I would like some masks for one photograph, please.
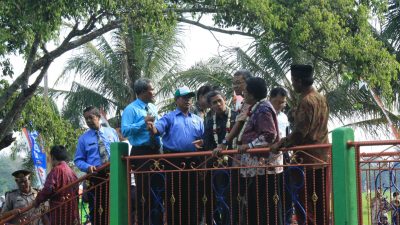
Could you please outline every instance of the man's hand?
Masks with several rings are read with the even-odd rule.
[[[154,127],[154,122],[150,121],[148,121],[146,122],[147,130],[148,130],[152,132]]]
[[[244,153],[249,149],[249,145],[247,144],[241,144],[243,145],[239,145],[238,148],[238,152],[242,154]]]
[[[196,148],[196,149],[200,149],[203,148],[203,140],[201,139],[194,141],[191,143],[194,144]]]
[[[277,153],[279,149],[280,149],[282,144],[281,141],[278,142],[270,146],[270,151],[273,153]]]
[[[217,157],[223,155],[221,153],[222,149],[221,149],[217,147],[218,148],[216,148],[212,151],[212,155],[213,157]]]
[[[89,174],[91,174],[95,172],[96,171],[96,167],[94,166],[89,166],[88,171]]]
[[[147,115],[144,119],[146,123],[149,122],[154,122],[155,121],[155,117],[151,115]]]
[[[222,144],[218,144],[216,148],[213,150],[212,154],[214,157],[221,156],[221,152],[222,150],[226,150],[227,148],[227,146],[221,143]]]

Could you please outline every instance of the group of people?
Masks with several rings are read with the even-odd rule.
[[[230,181],[237,180],[239,185],[233,186],[229,192],[240,197],[242,204],[230,198],[228,213],[233,211],[233,216],[214,215],[209,209],[219,207],[207,205],[207,199],[202,199],[203,195],[211,194],[206,191],[200,192],[200,202],[205,205],[205,209],[198,209],[199,201],[195,202],[193,197],[189,199],[190,191],[198,190],[199,184],[194,172],[186,171],[155,176],[142,173],[135,174],[136,188],[138,199],[135,203],[136,215],[134,219],[137,224],[163,224],[166,216],[167,224],[224,224],[231,219],[234,225],[246,221],[250,224],[283,224],[283,221],[293,220],[293,224],[307,220],[309,224],[328,224],[328,212],[322,213],[327,207],[325,184],[328,172],[324,166],[317,165],[320,161],[327,160],[329,152],[325,149],[318,149],[308,152],[293,153],[306,164],[317,164],[305,172],[303,177],[309,177],[304,186],[316,187],[300,190],[300,197],[287,193],[285,203],[282,199],[274,200],[286,191],[283,187],[284,179],[288,184],[291,178],[297,179],[296,174],[283,176],[284,155],[279,149],[299,145],[328,143],[328,131],[327,126],[329,109],[326,100],[313,86],[313,67],[309,65],[291,65],[291,79],[293,88],[299,95],[298,104],[291,108],[289,117],[291,121],[291,132],[289,133],[289,120],[283,112],[288,94],[286,90],[280,87],[274,88],[268,86],[264,79],[252,76],[248,70],[238,70],[233,77],[233,88],[238,100],[242,96],[243,102],[230,108],[224,93],[216,88],[204,85],[196,93],[185,87],[178,88],[174,94],[176,109],[160,117],[155,104],[155,92],[153,83],[147,79],[140,79],[135,82],[134,89],[138,98],[127,106],[122,115],[121,129],[123,136],[127,138],[132,146],[130,154],[134,156],[202,151],[212,151],[214,156],[219,156],[224,149],[238,149],[239,154],[228,162],[234,167],[242,167],[237,170],[231,169],[229,175]],[[165,170],[174,169],[174,165],[191,165],[198,164],[198,158],[168,158],[168,163],[165,163]],[[287,214],[283,209],[291,209],[293,216],[299,207],[308,209],[307,215],[295,216],[285,220]],[[132,163],[145,171],[149,171],[151,164],[148,159],[137,159]],[[270,150],[255,154],[249,154],[247,150],[266,147]],[[220,182],[206,176],[203,181],[208,185]],[[161,202],[155,194],[156,189],[161,196],[167,196]],[[294,198],[308,204],[300,207]],[[193,97],[197,97],[197,103],[192,111]],[[164,186],[168,186],[166,193],[159,192]],[[242,210],[244,201],[247,210]],[[235,215],[243,211],[242,217]],[[259,169],[260,165],[264,165],[265,169]],[[267,91],[271,88],[269,99]],[[317,200],[310,200],[316,196]]]
[[[222,151],[228,149],[238,149],[238,154],[229,161],[230,165],[242,169],[230,170],[228,180],[238,182],[228,191],[234,195],[225,206],[231,212],[229,216],[223,215],[221,206],[218,217],[209,208],[216,208],[202,196],[212,194],[203,188],[201,200],[205,207],[199,210],[193,199],[187,199],[194,190],[186,184],[199,185],[194,172],[167,173],[163,175],[150,176],[145,173],[136,173],[135,178],[137,199],[132,208],[136,210],[133,219],[135,224],[226,224],[242,224],[245,220],[249,224],[282,224],[290,219],[292,224],[308,220],[308,224],[328,224],[328,213],[322,213],[328,204],[325,198],[325,180],[327,173],[325,166],[316,166],[304,172],[304,177],[314,178],[305,180],[305,186],[314,188],[302,189],[300,196],[290,194],[283,184],[298,178],[294,175],[284,175],[284,159],[288,154],[279,150],[298,145],[328,143],[328,106],[326,100],[313,86],[313,67],[309,65],[291,65],[291,79],[294,91],[299,94],[298,104],[292,107],[287,117],[283,112],[288,95],[287,91],[281,87],[271,88],[264,79],[252,76],[249,71],[239,70],[234,74],[232,82],[237,101],[230,108],[224,93],[216,88],[204,85],[195,93],[185,86],[177,89],[174,94],[176,109],[160,117],[155,101],[155,90],[152,81],[142,78],[136,81],[133,88],[137,98],[124,109],[121,122],[121,132],[123,137],[127,138],[131,146],[130,155],[134,156],[203,151],[212,151],[213,156],[220,156]],[[100,111],[95,107],[89,107],[84,110],[83,115],[89,129],[79,137],[74,159],[74,163],[80,170],[89,174],[97,174],[89,180],[89,186],[98,186],[88,191],[91,224],[108,224],[108,193],[105,180],[109,175],[107,170],[97,169],[110,160],[110,143],[119,141],[118,134],[113,128],[102,126],[100,120]],[[63,186],[77,178],[65,163],[64,149],[58,150],[60,146],[52,148],[53,168],[46,181],[45,188],[37,194],[32,188],[28,191],[18,191],[19,195],[31,196],[36,207]],[[329,153],[322,148],[306,153],[302,152],[292,153],[308,164],[315,164],[315,158],[326,160]],[[189,165],[199,162],[199,158],[168,158],[169,163],[165,165],[165,170],[174,169],[174,165]],[[303,207],[308,208],[307,215],[296,217],[295,212],[299,206],[294,203],[297,198],[309,205]],[[138,159],[132,163],[144,171],[149,170],[151,165],[148,160]],[[49,218],[51,224],[72,224],[75,216],[71,216],[72,221],[56,222],[60,216],[55,211]],[[15,175],[17,184],[27,182],[30,174],[22,171]],[[212,178],[205,173],[203,180],[207,185],[218,184],[218,177]],[[11,193],[6,196],[6,205],[3,209],[3,213],[19,207],[10,205]],[[248,149],[267,148],[269,150],[256,154],[248,153]],[[285,210],[291,209],[291,218],[287,219]],[[71,193],[77,190],[67,188],[65,193]],[[198,99],[193,111],[193,97]],[[227,196],[220,196],[219,201],[224,201]],[[157,195],[167,196],[160,201]],[[166,193],[162,193],[164,186],[168,186]],[[284,191],[286,195],[286,200],[281,199]],[[238,216],[235,212],[243,212],[243,216]],[[267,89],[272,89],[268,97]],[[316,194],[317,200],[311,200]],[[57,205],[58,200],[51,199]],[[71,209],[78,209],[73,204]],[[242,201],[233,200],[237,197]],[[223,177],[221,170],[219,177]]]

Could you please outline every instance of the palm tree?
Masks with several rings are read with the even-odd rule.
[[[373,89],[368,87],[364,82],[352,79],[344,72],[345,65],[338,63],[327,63],[307,53],[300,49],[294,49],[280,39],[268,44],[258,38],[246,51],[239,48],[228,49],[223,58],[213,58],[206,62],[202,62],[197,64],[186,71],[169,76],[164,77],[163,82],[164,84],[161,90],[165,93],[171,93],[171,88],[175,88],[178,85],[184,84],[194,89],[202,85],[207,84],[221,87],[229,97],[231,90],[231,74],[236,70],[240,68],[245,68],[249,70],[256,76],[264,78],[269,85],[270,89],[277,86],[284,86],[289,92],[291,97],[288,102],[289,107],[295,105],[297,95],[292,88],[291,83],[287,76],[290,66],[293,62],[298,63],[312,63],[315,67],[315,85],[327,98],[330,109],[331,121],[336,123],[337,121],[343,125],[355,128],[359,128],[368,131],[372,136],[383,130],[386,135],[391,135],[391,130],[386,128],[388,124],[393,123],[398,130],[400,119],[399,115],[379,105],[379,89]]]
[[[60,82],[70,78],[71,73],[73,73],[81,78],[80,82],[74,81],[69,92],[56,91],[53,97],[64,95],[66,102],[62,111],[64,116],[70,120],[75,126],[79,126],[80,116],[83,109],[89,105],[94,105],[110,113],[115,113],[118,117],[122,109],[134,99],[133,84],[138,78],[143,77],[158,80],[175,69],[178,56],[178,49],[183,47],[177,37],[179,33],[178,26],[168,32],[158,33],[148,33],[136,30],[132,26],[125,29],[121,29],[112,33],[110,38],[103,36],[97,39],[95,43],[88,43],[80,49],[80,53],[68,60],[63,72],[58,81]]]

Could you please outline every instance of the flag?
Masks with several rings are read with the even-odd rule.
[[[35,174],[39,183],[41,187],[44,185],[47,173],[46,170],[46,154],[41,147],[38,141],[38,139],[39,133],[36,131],[30,132],[25,128],[23,128],[22,132],[23,131],[24,135],[28,141],[29,148],[31,151],[32,160],[34,165],[35,170]]]

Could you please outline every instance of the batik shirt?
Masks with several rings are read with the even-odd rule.
[[[288,137],[284,144],[285,147],[300,145],[323,144],[329,143],[328,136],[328,130],[327,125],[329,117],[329,111],[326,99],[313,88],[313,89],[306,93],[301,95],[299,103],[292,111],[293,120],[293,131]],[[328,151],[321,149],[319,150],[308,151],[308,153],[317,158],[323,160],[327,160]],[[302,158],[304,163],[311,163],[316,161],[313,158],[307,155],[301,153],[297,156]]]
[[[257,107],[251,115],[243,133],[242,140],[242,144],[248,144],[250,143],[256,148],[266,147],[278,141],[279,139],[279,133],[277,120],[276,113],[273,107],[269,101],[262,101]],[[279,173],[283,171],[282,167],[276,167],[277,165],[281,165],[282,163],[279,156],[281,153],[277,154],[269,153],[264,153],[255,155],[246,153],[241,155],[241,166],[256,166],[262,164],[266,164],[274,166],[267,169],[268,174]],[[243,177],[251,177],[256,175],[265,175],[265,169],[250,168],[248,169],[242,169],[240,172]]]

